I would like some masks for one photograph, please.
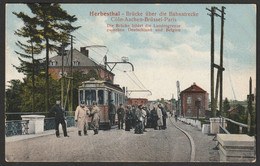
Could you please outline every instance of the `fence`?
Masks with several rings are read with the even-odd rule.
[[[6,121],[6,133],[5,133],[7,137],[17,135],[23,135],[28,134],[28,129],[29,120],[10,120]],[[52,130],[55,129],[55,118],[53,117],[47,117],[49,118],[44,118],[44,131],[48,130]],[[75,124],[74,116],[66,116],[65,119],[67,123],[67,127],[71,127],[76,125]]]
[[[231,119],[222,117],[222,121],[225,120],[227,121],[227,125],[221,124],[220,127],[220,133],[231,134],[247,134],[247,129],[248,125],[246,124],[242,124],[244,123],[237,122]]]
[[[29,120],[14,120],[10,121],[6,121],[6,133],[5,133],[7,137],[17,135],[21,135],[28,134],[28,126]]]

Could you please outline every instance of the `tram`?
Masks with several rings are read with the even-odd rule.
[[[120,86],[107,81],[101,80],[96,80],[92,78],[88,81],[84,81],[81,86],[79,86],[78,94],[79,96],[79,105],[81,100],[85,101],[86,106],[90,109],[93,102],[94,101],[96,101],[101,112],[100,115],[100,128],[104,128],[107,129],[111,128],[109,121],[108,108],[109,101],[113,100],[115,102],[113,102],[117,109],[121,103],[124,107],[126,100],[124,87],[123,90]],[[117,124],[118,120],[117,115],[116,114],[115,121]],[[91,119],[89,119],[90,123]]]

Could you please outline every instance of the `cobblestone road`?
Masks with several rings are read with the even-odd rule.
[[[55,135],[51,135],[19,141],[6,143],[6,159],[11,162],[23,161],[27,162],[36,161],[44,162],[42,161],[77,162],[89,162],[102,161],[111,162],[109,161],[118,162],[123,161],[136,162],[144,161],[155,162],[188,162],[190,159],[190,155],[191,149],[189,140],[184,134],[173,126],[168,119],[167,123],[168,127],[166,130],[160,130],[146,129],[149,131],[142,134],[134,134],[134,131],[127,132],[123,130],[113,129],[106,131],[100,131],[98,135],[93,135],[93,131],[88,130],[88,136],[78,136],[76,129],[69,133],[70,137],[68,138],[61,137],[56,139]]]

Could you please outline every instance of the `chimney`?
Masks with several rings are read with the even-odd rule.
[[[89,50],[85,50],[87,49],[84,47],[80,47],[80,52],[88,57],[89,57],[88,53],[89,55]]]

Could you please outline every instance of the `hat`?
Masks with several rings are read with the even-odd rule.
[[[79,103],[81,104],[85,104],[85,101],[83,100]]]
[[[97,105],[97,102],[95,101],[94,100],[92,104],[94,105]]]

